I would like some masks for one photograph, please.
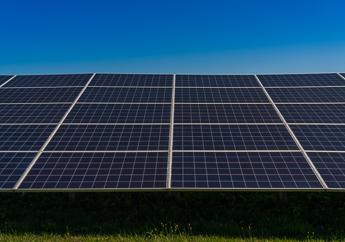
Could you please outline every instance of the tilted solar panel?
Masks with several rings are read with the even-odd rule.
[[[251,153],[243,152],[239,153],[231,152],[182,152],[184,153],[174,152],[173,160],[172,185],[173,188],[189,189],[195,188],[208,189],[267,189],[291,189],[296,188],[300,189],[317,188],[322,188],[317,178],[301,153],[297,152],[292,153],[288,152],[281,153],[277,152],[267,153],[269,152],[257,152]]]
[[[85,85],[90,78],[91,78],[92,74],[70,74],[68,75],[19,75],[5,85],[5,87],[49,87],[70,86],[85,86]]]
[[[260,87],[254,75],[176,75],[176,87]]]
[[[131,86],[135,87],[142,86],[168,87],[172,87],[173,75],[163,75],[143,74],[96,74],[92,81],[91,86]]]
[[[242,103],[267,103],[269,102],[267,98],[261,88],[176,88],[175,93],[175,102],[178,103]]]
[[[310,86],[345,86],[345,80],[341,78],[338,74],[334,73],[326,73],[324,74],[296,74],[274,75],[258,75],[258,77],[262,83],[266,87],[273,87],[277,86],[282,87],[287,87]]]
[[[0,87],[2,85],[12,77],[11,75],[0,75]]]

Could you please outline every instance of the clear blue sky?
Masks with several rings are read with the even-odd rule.
[[[277,0],[199,1],[178,0],[170,1],[124,1],[84,0],[76,1],[70,0],[46,1],[34,0],[20,1],[1,1],[0,28],[0,73],[62,73],[81,72],[156,73],[225,73],[234,74],[257,73],[324,72],[345,71],[345,1],[307,0],[278,1]]]

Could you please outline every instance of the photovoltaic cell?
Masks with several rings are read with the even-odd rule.
[[[164,75],[142,74],[96,74],[91,83],[89,84],[92,86],[155,86],[168,87],[172,87],[173,75]]]
[[[174,141],[173,146],[174,150],[299,150],[284,125],[174,125]]]
[[[170,123],[170,114],[171,104],[77,104],[72,110],[66,118],[65,123]]]
[[[313,152],[308,153],[308,154],[318,171],[319,172],[329,188],[345,188],[345,153],[333,153],[323,152],[321,153]]]
[[[0,151],[38,151],[54,129],[55,125],[0,125]]]
[[[345,81],[335,73],[331,73],[327,74],[296,74],[274,75],[257,75],[263,85],[266,87],[273,87],[278,86],[282,87],[291,86],[291,87],[298,86],[345,86]]]
[[[302,145],[305,150],[310,150],[331,151],[345,151],[345,126],[339,125],[290,125],[293,131]]]
[[[170,103],[171,101],[172,88],[143,88],[137,87],[129,88],[99,87],[88,87],[85,91],[78,102],[130,102],[128,103],[137,102],[154,102],[152,103],[161,102],[165,102]]]
[[[4,84],[7,80],[8,80],[13,76],[7,75],[0,75],[0,85]]]
[[[122,189],[131,188],[135,189],[148,188],[162,188],[166,187],[167,162],[167,153],[43,153],[31,170],[21,185],[20,189],[70,189],[74,188],[85,189]]]
[[[85,86],[89,79],[90,79],[92,75],[90,74],[70,74],[68,75],[21,75],[17,76],[12,80],[5,85],[5,87],[48,87],[69,86]]]
[[[254,75],[176,75],[176,87],[259,87],[259,84]]]
[[[261,88],[176,88],[175,93],[175,102],[178,103],[229,103],[231,102],[236,103],[240,102],[251,103],[255,102],[260,103],[268,103],[269,101]]]
[[[345,123],[345,104],[283,104],[277,105],[284,118],[290,123]]]
[[[83,88],[76,87],[72,88],[73,87],[69,88],[0,88],[0,103],[39,103],[60,102],[73,102]]]
[[[318,88],[266,88],[266,89],[274,102],[289,102],[293,103],[314,102],[345,102],[345,87],[320,87]]]
[[[184,153],[174,152],[172,166],[172,188],[196,188],[205,189],[209,188],[232,189],[254,189],[258,188],[263,189],[276,188],[274,189],[290,188],[297,189],[322,188],[317,178],[301,153],[297,152],[286,152],[282,153],[276,152],[271,153],[265,152],[256,153],[258,152],[241,153],[229,152],[225,153],[221,152],[186,152]]]
[[[70,104],[10,104],[0,104],[0,111],[1,114],[0,119],[0,123],[58,123],[63,116],[69,108]]]
[[[271,104],[175,104],[175,112],[174,116],[175,120],[175,124],[178,123],[280,123],[282,122]]]
[[[15,184],[27,167],[33,159],[36,154],[37,153],[19,153],[8,152],[4,153],[0,153],[0,189],[12,189]]]
[[[169,125],[62,125],[49,144],[46,149],[46,151],[129,151],[168,150],[169,132]]]

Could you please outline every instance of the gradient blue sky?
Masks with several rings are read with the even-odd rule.
[[[77,1],[70,0],[48,1],[33,0],[21,1],[1,1],[0,28],[0,73],[71,73],[86,72],[149,73],[220,73],[236,74],[257,73],[325,72],[345,71],[345,1],[298,0],[280,1],[269,0],[255,1],[244,0],[232,1],[178,1],[114,1],[89,1],[85,0]]]

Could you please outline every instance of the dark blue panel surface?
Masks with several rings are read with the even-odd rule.
[[[298,189],[319,188],[323,188],[314,173],[301,153],[297,152],[292,153],[288,152],[281,153],[277,152],[270,153],[266,152],[255,153],[225,153],[219,152],[215,153],[211,152],[189,152],[185,153],[173,152],[172,175],[172,188],[194,188],[206,189],[210,188],[231,189],[268,189],[273,188],[277,189],[288,188]]]
[[[260,87],[259,84],[254,75],[176,75],[176,87]]]
[[[55,125],[0,125],[0,151],[38,151],[49,136],[55,127]]]
[[[299,150],[284,125],[174,125],[174,150]]]
[[[92,74],[70,74],[66,75],[19,75],[15,77],[15,78],[5,85],[5,87],[47,87],[70,86],[85,86],[89,79],[91,78]]]
[[[266,88],[266,89],[274,102],[284,102],[297,103],[310,102],[345,102],[345,87],[319,87],[317,88]]]
[[[2,104],[0,107],[0,123],[58,123],[69,108],[70,104]]]
[[[5,153],[0,153],[0,189],[8,189],[13,188],[13,187],[25,170],[33,159],[35,157],[36,153],[19,153],[7,152]]]
[[[313,163],[324,180],[329,188],[345,188],[345,153],[326,153],[328,152],[318,153],[310,152],[308,154]]]
[[[170,123],[171,104],[77,104],[72,110],[66,118],[65,123]]]
[[[155,86],[168,87],[172,87],[172,85],[173,75],[162,75],[142,74],[96,74],[96,75],[90,84],[92,86]]]
[[[305,150],[314,150],[341,151],[345,151],[345,126],[341,125],[290,125],[293,131],[302,145]]]
[[[0,103],[39,103],[60,102],[73,102],[79,94],[83,88],[75,87],[71,87],[69,88],[0,88]]]
[[[227,103],[231,102],[236,103],[240,102],[249,103],[257,102],[260,103],[268,103],[269,101],[261,88],[176,88],[175,92],[176,98],[175,96],[175,102],[178,103]]]
[[[282,105],[277,105],[280,111],[283,115],[287,122],[292,123],[345,123],[345,104],[285,104],[280,104]]]
[[[4,84],[4,83],[12,77],[11,75],[0,75],[0,85]]]
[[[170,103],[171,99],[172,89],[170,88],[142,88],[138,87],[136,88],[128,88],[122,87],[124,88],[108,87],[88,87],[78,102],[130,102],[128,103],[137,102],[163,102]]]
[[[119,189],[137,189],[162,188],[166,187],[167,163],[168,158],[167,153],[43,153],[31,170],[21,185],[20,189]]]
[[[153,150],[168,150],[169,132],[169,125],[62,125],[49,144],[46,149],[48,151],[135,151],[140,150],[144,151]]]
[[[174,117],[175,119],[175,123],[280,123],[282,122],[271,104],[176,104]]]
[[[292,87],[297,86],[345,86],[345,80],[341,78],[338,74],[332,73],[327,74],[296,74],[274,75],[257,75],[263,85],[266,87],[281,86],[281,87],[288,86]]]

